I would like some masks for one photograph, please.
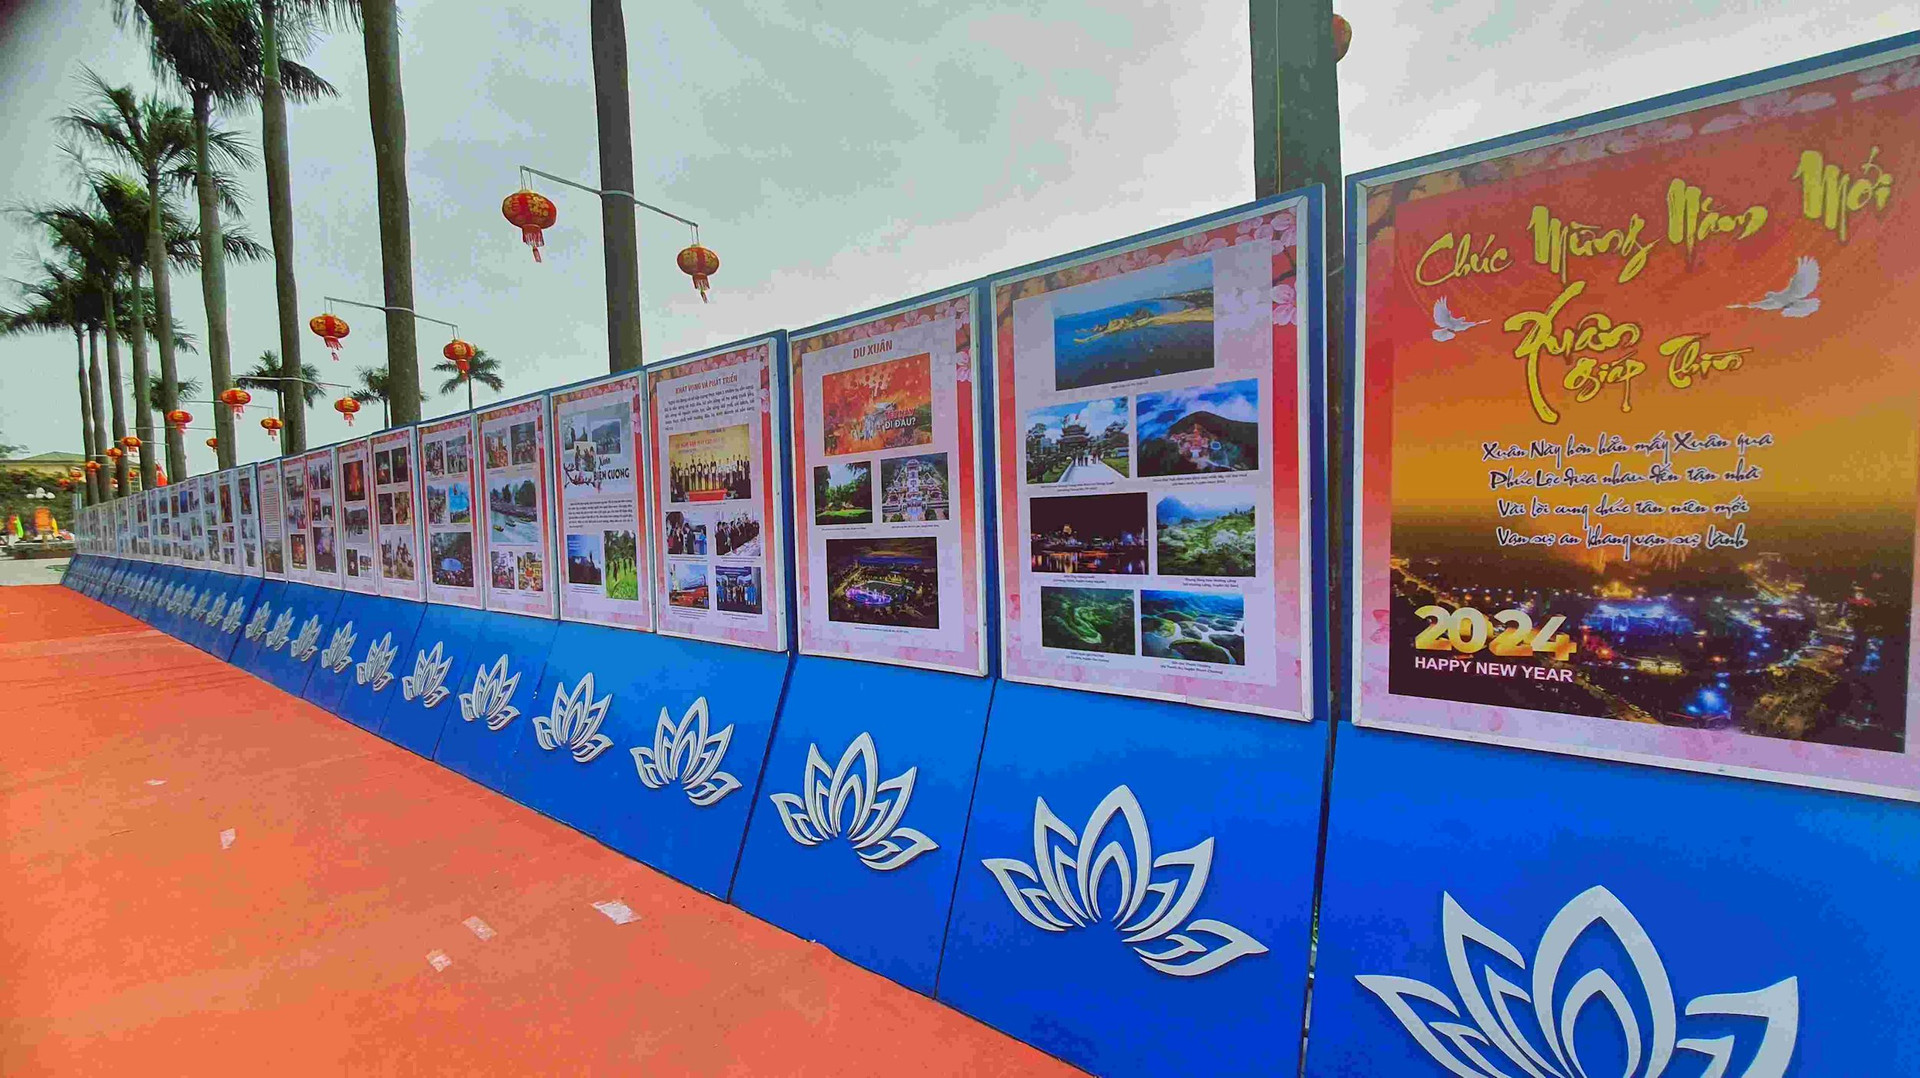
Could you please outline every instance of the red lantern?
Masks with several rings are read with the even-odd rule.
[[[477,351],[469,342],[456,338],[443,347],[443,356],[452,362],[461,376],[466,376],[470,369],[470,364]]]
[[[333,360],[338,361],[339,357],[338,352],[342,345],[342,340],[349,335],[350,327],[342,318],[329,312],[310,318],[309,326],[311,331],[322,337],[324,345],[330,350]]]
[[[717,272],[720,262],[716,253],[696,243],[682,250],[677,257],[678,267],[692,278],[693,285],[699,292],[703,302],[707,302],[707,295],[710,277]]]
[[[167,413],[165,417],[167,424],[177,431],[184,432],[193,419],[192,414],[182,409],[176,409]]]
[[[89,460],[84,464],[85,470],[89,473],[98,473],[102,466],[96,461]]]
[[[218,441],[217,437],[210,437],[205,440],[205,444],[208,448],[217,450],[218,446]]]
[[[234,419],[238,420],[243,416],[244,408],[252,399],[250,393],[244,389],[237,387],[232,387],[219,394],[218,400],[232,409]]]
[[[163,487],[169,485],[169,480],[165,470],[156,470],[156,487]]]
[[[106,450],[106,454],[111,460],[118,461],[124,456],[124,451],[117,446],[111,446]]]
[[[70,468],[69,473],[70,477],[77,479],[83,476],[83,471],[78,465]]]
[[[63,491],[70,491],[73,486],[73,481],[69,478],[63,478],[57,481],[59,488]]]
[[[1350,47],[1353,35],[1353,28],[1347,19],[1335,13],[1332,17],[1332,30],[1334,51],[1336,62],[1344,58]]]
[[[535,262],[542,262],[540,248],[544,245],[543,230],[552,227],[557,219],[557,209],[551,200],[525,187],[503,199],[502,214],[505,219],[522,230],[523,242],[530,247]]]
[[[142,446],[143,442],[139,437],[130,434],[121,438],[121,445],[129,451],[136,451]]]
[[[267,416],[261,420],[261,427],[271,435],[277,436],[284,425],[280,419],[274,416]]]
[[[345,419],[350,427],[353,423],[354,414],[359,411],[361,406],[359,402],[351,397],[343,397],[334,402],[334,407]]]

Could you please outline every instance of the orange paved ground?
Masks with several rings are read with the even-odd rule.
[[[1064,1075],[1080,1073],[969,1019],[706,896],[89,599],[55,586],[0,588],[0,856],[0,1075],[586,1074],[703,1075]],[[617,926],[590,904],[623,899],[639,920]],[[461,922],[476,915],[498,934],[484,941]],[[426,956],[437,949],[452,963],[436,973]]]

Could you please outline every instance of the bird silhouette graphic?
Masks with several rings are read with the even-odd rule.
[[[1820,274],[1819,262],[1811,256],[1802,256],[1798,260],[1795,272],[1785,289],[1769,292],[1761,299],[1751,303],[1732,304],[1728,309],[1750,309],[1766,311],[1779,311],[1784,317],[1803,318],[1818,310],[1822,302],[1812,294],[1818,286]]]
[[[1436,327],[1432,332],[1433,339],[1440,342],[1451,340],[1458,334],[1481,324],[1488,320],[1470,321],[1459,318],[1451,313],[1447,299],[1443,297],[1434,304],[1433,315]]]

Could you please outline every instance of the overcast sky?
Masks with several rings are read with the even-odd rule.
[[[1253,195],[1245,0],[891,0],[707,0],[699,4],[628,4],[637,194],[695,220],[723,263],[705,307],[672,262],[689,237],[679,224],[641,214],[642,301],[647,359],[657,360],[766,330],[798,327],[1244,201]],[[416,309],[460,324],[463,336],[502,360],[509,396],[605,371],[605,325],[597,199],[546,183],[561,216],[538,267],[498,212],[521,163],[590,181],[598,174],[585,0],[402,0],[402,64],[408,118]],[[1920,0],[1340,0],[1356,39],[1340,69],[1346,167],[1362,169],[1920,28]],[[77,99],[83,63],[113,82],[154,87],[143,41],[114,25],[110,0],[0,0],[0,200],[76,198],[49,121]],[[321,311],[326,294],[380,303],[378,231],[360,41],[339,33],[307,59],[342,91],[339,100],[294,109],[290,133],[302,320]],[[0,338],[0,439],[40,450],[80,451],[71,337]],[[277,345],[272,267],[230,267],[231,329],[236,370]],[[338,365],[309,333],[303,356],[337,382],[385,359],[381,316],[342,308],[354,330]],[[38,237],[0,221],[0,277],[24,277]],[[175,275],[176,317],[205,338],[198,278]],[[273,444],[250,413],[240,432],[242,460],[271,456]],[[348,428],[323,404],[311,414],[313,445],[345,437]],[[266,239],[264,177],[248,173],[248,225]],[[442,330],[422,324],[422,368],[439,359]],[[258,112],[224,118],[257,143]],[[195,471],[213,466],[199,435],[188,442]],[[181,357],[183,374],[206,375],[205,354]],[[428,403],[428,416],[457,410],[451,395]]]

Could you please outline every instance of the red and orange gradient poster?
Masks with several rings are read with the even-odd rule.
[[[1356,253],[1360,418],[1355,714],[1357,723],[1920,799],[1920,755],[1911,713],[1917,483],[1920,476],[1920,216],[1920,62],[1887,53],[1513,145],[1359,179],[1365,234]]]

